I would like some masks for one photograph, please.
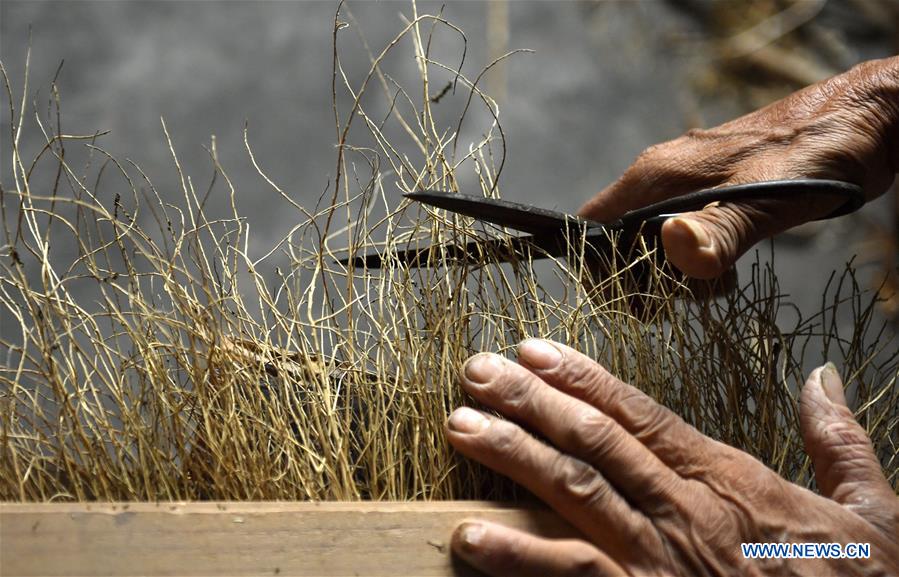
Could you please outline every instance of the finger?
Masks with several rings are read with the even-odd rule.
[[[890,518],[890,513],[895,510],[895,495],[873,450],[870,439],[847,406],[841,380],[834,366],[829,363],[812,372],[801,393],[800,413],[802,434],[806,448],[814,463],[816,480],[822,494],[852,509],[870,521],[878,524],[891,531],[896,531],[895,519]]]
[[[597,548],[581,540],[549,540],[498,524],[482,521],[474,521],[461,524],[452,535],[452,550],[474,567],[491,576],[544,577],[548,576],[569,577],[614,576],[626,575],[625,570]]]
[[[546,436],[555,447],[592,465],[613,484],[619,493],[646,513],[653,515],[662,507],[670,509],[671,504],[681,499],[684,492],[683,481],[654,454],[624,429],[612,418],[595,407],[548,385],[532,372],[495,354],[484,353],[472,357],[465,365],[461,382],[466,391],[476,399],[518,422],[522,422]]]
[[[510,478],[523,486],[549,505],[593,541],[606,550],[627,552],[628,555],[640,555],[661,545],[652,539],[655,534],[646,517],[633,509],[596,469],[539,441],[511,422],[495,418],[463,406],[453,413],[447,423],[447,438],[459,452]],[[646,548],[641,550],[640,544],[646,544]]]
[[[686,423],[677,415],[636,388],[617,379],[595,361],[575,350],[562,344],[538,339],[527,339],[518,346],[518,361],[548,384],[595,407],[615,420],[630,434],[669,467],[684,478],[691,478],[709,469],[708,464],[717,461],[719,445]]]
[[[605,222],[621,217],[626,212],[693,191],[712,187],[725,182],[732,174],[733,157],[729,154],[730,147],[716,146],[710,147],[706,139],[697,137],[702,131],[690,131],[686,135],[675,140],[651,146],[641,153],[621,177],[584,204],[578,211],[581,216]]]
[[[671,263],[688,276],[703,279],[716,278],[731,268],[739,257],[760,241],[803,223],[826,215],[840,202],[834,198],[812,197],[710,205],[700,211],[685,213],[677,217],[669,219],[663,224],[661,236],[666,257]]]
[[[704,177],[700,175],[696,177],[672,178],[665,174],[653,172],[641,172],[632,168],[614,182],[583,204],[577,212],[580,216],[601,222],[610,222],[622,216],[627,212],[668,198],[672,198],[718,184],[717,180]]]

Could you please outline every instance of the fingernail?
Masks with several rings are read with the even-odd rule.
[[[519,359],[523,361],[528,365],[536,369],[545,370],[556,367],[562,361],[562,354],[559,349],[547,341],[540,339],[527,339],[519,344],[518,351]]]
[[[838,405],[847,406],[847,402],[845,396],[844,391],[839,373],[835,365],[831,362],[827,362],[822,368],[820,372],[821,385],[824,392],[828,399],[833,403]]]
[[[459,532],[460,540],[465,547],[471,549],[476,548],[480,543],[486,531],[484,525],[477,523],[465,523],[460,527]]]
[[[673,225],[677,227],[677,232],[685,238],[690,238],[695,245],[700,248],[712,248],[712,243],[711,238],[703,225],[696,221],[689,218],[678,217],[673,219]]]
[[[469,359],[464,366],[463,371],[465,378],[471,382],[477,384],[487,384],[497,376],[502,369],[501,364],[501,360],[498,356],[488,353],[481,353]]]
[[[478,411],[465,407],[461,407],[453,412],[448,419],[448,425],[451,430],[466,434],[475,434],[485,429],[489,424],[489,420]]]

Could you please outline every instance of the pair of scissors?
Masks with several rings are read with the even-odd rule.
[[[768,181],[699,190],[633,210],[613,222],[598,222],[574,215],[498,199],[434,190],[423,190],[403,195],[424,204],[525,233],[521,236],[499,239],[473,241],[463,245],[444,244],[398,251],[389,255],[371,254],[340,261],[357,267],[380,268],[390,257],[411,267],[426,267],[465,262],[475,264],[483,261],[481,256],[491,254],[496,262],[503,262],[524,256],[533,259],[564,256],[570,253],[571,240],[583,238],[587,249],[606,256],[614,247],[616,236],[620,245],[640,236],[657,236],[664,221],[682,213],[701,209],[711,203],[782,199],[792,197],[815,195],[845,199],[840,206],[820,220],[846,215],[860,208],[865,202],[863,191],[858,185],[842,181],[817,179],[797,179]]]

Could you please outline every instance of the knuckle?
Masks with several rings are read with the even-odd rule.
[[[860,463],[870,460],[873,456],[870,440],[860,425],[852,421],[844,420],[835,420],[823,425],[821,433],[820,451],[826,456],[852,467]]]
[[[498,420],[486,429],[486,442],[494,453],[513,458],[522,452],[526,436],[524,432],[518,427],[506,421]]]
[[[592,373],[596,368],[587,363],[577,360],[570,360],[566,358],[557,370],[559,374],[565,381],[572,390],[584,390],[589,389],[593,380]]]
[[[712,130],[692,129],[676,139],[650,147],[641,154],[635,164],[646,174],[654,176],[657,180],[661,178],[683,184],[699,185],[710,179],[726,178],[732,171],[733,165],[743,149],[740,143],[740,138]],[[670,186],[670,182],[665,182],[666,186]]]
[[[775,498],[782,498],[783,478],[750,455],[716,441],[724,450],[717,454],[715,465],[708,468],[703,475],[698,476],[703,484],[714,488],[714,492],[720,495],[727,494],[733,499],[748,506],[755,506]],[[696,485],[688,483],[688,487],[696,489]]]
[[[663,172],[666,163],[668,143],[660,143],[647,147],[637,155],[631,165],[622,176],[622,180],[632,187],[644,181],[654,175]]]
[[[528,408],[530,405],[536,388],[529,378],[525,378],[518,375],[511,374],[507,372],[502,379],[497,382],[494,388],[494,392],[495,396],[502,400],[503,404],[508,407],[519,412]]]
[[[674,141],[682,144],[690,141],[699,140],[709,140],[714,139],[716,134],[714,130],[699,128],[690,128],[683,135]]]
[[[851,417],[849,418],[839,418],[831,420],[824,425],[822,432],[822,436],[826,445],[832,445],[841,448],[845,446],[858,445],[869,445],[869,440],[867,435],[859,424]]]
[[[499,568],[506,572],[517,572],[523,569],[528,565],[532,555],[530,543],[526,540],[518,538],[514,538],[509,546],[496,548],[491,551],[492,563],[495,567]]]
[[[603,477],[591,466],[585,462],[569,456],[561,455],[552,470],[556,471],[554,482],[558,491],[569,500],[572,500],[584,506],[591,505],[604,502],[610,494],[610,488]]]
[[[672,143],[670,142],[664,142],[660,143],[657,143],[647,147],[637,155],[637,160],[643,162],[655,162],[664,157],[666,152],[670,147]]]
[[[736,259],[741,252],[747,249],[752,242],[765,231],[773,227],[770,214],[751,203],[742,203],[738,205],[726,204],[705,209],[709,217],[720,232],[715,238],[719,253],[726,259]]]
[[[852,104],[861,103],[866,105],[872,96],[876,97],[883,94],[883,87],[894,86],[899,79],[899,75],[895,66],[884,66],[882,61],[870,60],[855,64],[846,74],[835,77],[829,80],[830,84],[839,82],[841,90],[837,93],[846,95]]]
[[[592,408],[582,411],[571,420],[573,424],[568,433],[568,440],[574,452],[594,462],[601,462],[608,453],[614,450],[621,437],[622,430],[613,419],[597,410]]]
[[[598,553],[591,547],[576,547],[570,554],[568,561],[568,568],[562,575],[574,577],[598,577],[604,574],[601,565],[601,559]]]
[[[632,494],[650,510],[655,517],[681,517],[685,515],[689,516],[689,512],[684,511],[683,505],[691,500],[685,498],[683,488],[680,477],[673,475],[656,478],[651,482],[635,487]]]
[[[636,391],[631,391],[621,397],[619,403],[622,419],[635,437],[642,442],[651,442],[664,434],[677,419],[673,413],[644,394]]]
[[[592,392],[599,389],[609,389],[612,393],[617,387],[617,379],[596,362],[582,355],[566,355],[561,364],[555,369],[559,379],[565,382],[566,388],[577,396],[582,397],[588,396]]]
[[[696,533],[716,555],[726,559],[733,553],[733,542],[735,537],[746,542],[755,538],[776,539],[776,531],[766,537],[757,534],[754,527],[747,525],[743,511],[743,505],[736,498],[734,502],[728,501],[721,502],[718,506],[705,508],[700,515],[696,516],[692,524]],[[664,524],[669,533],[676,527],[676,523],[670,521]]]

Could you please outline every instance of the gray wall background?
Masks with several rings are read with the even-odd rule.
[[[268,247],[295,222],[254,172],[242,144],[242,130],[247,122],[255,151],[269,175],[301,203],[313,204],[334,174],[335,136],[330,100],[331,34],[336,1],[37,1],[3,0],[0,4],[0,58],[19,92],[30,26],[32,57],[30,94],[43,103],[60,60],[66,60],[59,78],[65,133],[111,132],[100,141],[109,152],[137,161],[163,192],[177,195],[177,180],[158,120],[164,116],[184,166],[202,184],[212,172],[203,146],[215,133],[221,161],[240,189],[239,207],[255,231],[257,248]],[[501,115],[508,138],[508,160],[501,184],[506,198],[571,211],[621,173],[644,147],[674,137],[694,125],[710,126],[741,113],[745,105],[730,92],[696,93],[713,57],[709,33],[667,2],[511,2],[508,6],[508,48],[530,48],[536,52],[515,57],[507,64]],[[858,250],[859,230],[850,221],[830,224],[806,242],[778,241],[777,267],[783,288],[810,311],[819,306],[822,283]],[[852,28],[852,2],[831,1],[815,19],[843,35],[846,64],[891,53],[883,39]],[[483,2],[447,2],[443,14],[466,31],[469,39],[466,71],[475,72],[488,63],[488,6]],[[408,1],[349,2],[350,10],[376,51],[402,27],[399,14],[412,14]],[[351,77],[359,81],[368,64],[366,54],[351,34],[344,34],[344,62]],[[411,81],[416,71],[410,48],[405,48],[390,63],[391,69]],[[467,124],[462,141],[475,140],[488,121],[485,114]],[[2,141],[2,186],[12,187],[7,142]],[[865,209],[874,219],[890,212],[891,198],[883,198]],[[441,4],[420,1],[420,12],[437,12]],[[450,42],[435,49],[449,55],[459,47]],[[8,131],[9,120],[4,110],[2,130]],[[220,194],[212,202],[227,202]]]

